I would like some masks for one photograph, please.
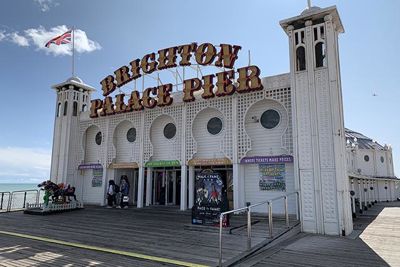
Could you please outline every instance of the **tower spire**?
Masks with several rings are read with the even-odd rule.
[[[311,0],[307,0],[307,9],[310,9],[312,4],[311,5]]]

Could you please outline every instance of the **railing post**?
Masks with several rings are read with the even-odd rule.
[[[272,238],[273,236],[273,227],[272,223],[273,225],[272,214],[272,202],[268,202],[268,210],[269,226],[269,237]]]
[[[247,250],[250,250],[251,248],[251,209],[252,208],[248,207],[247,225]]]
[[[40,190],[35,191],[37,192],[36,197],[36,205],[38,205],[39,201],[40,194]]]
[[[296,220],[299,221],[300,217],[300,197],[299,192],[296,192],[296,203],[297,201],[296,205],[297,203],[296,208]]]
[[[3,208],[3,204],[4,192],[0,193],[3,195],[1,195],[1,199],[0,210],[4,209]]]
[[[289,228],[289,220],[288,205],[288,197],[286,196],[284,196],[285,213],[286,225],[287,228]]]
[[[220,221],[219,238],[219,266],[221,267],[222,265],[222,228],[223,216],[221,213],[220,217]]]
[[[23,208],[25,208],[26,202],[26,197],[27,193],[25,190],[24,195]]]
[[[9,198],[9,200],[7,208],[7,212],[11,211],[12,202],[13,198],[13,193],[14,192],[10,193]]]

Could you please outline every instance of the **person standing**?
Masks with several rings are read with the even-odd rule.
[[[130,187],[127,176],[125,175],[124,174],[121,178],[120,190],[121,194],[121,208],[128,208],[128,203],[129,199],[128,194],[129,196],[129,187]]]
[[[109,183],[109,185],[107,191],[107,208],[112,208],[115,204],[115,186],[116,186],[114,180],[110,180]]]

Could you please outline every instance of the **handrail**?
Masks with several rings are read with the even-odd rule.
[[[222,227],[224,215],[225,216],[232,213],[236,213],[242,211],[247,211],[247,250],[251,250],[251,212],[252,208],[265,204],[268,204],[269,238],[273,238],[273,228],[272,207],[272,203],[277,200],[284,199],[285,216],[286,226],[288,229],[290,226],[289,222],[288,201],[288,197],[294,194],[298,195],[297,196],[296,201],[296,218],[298,221],[300,211],[299,210],[299,192],[295,191],[288,194],[277,197],[260,202],[249,206],[228,211],[224,212],[220,214],[219,223],[219,265],[217,266],[222,266]]]
[[[13,198],[14,197],[14,193],[24,193],[24,197],[23,208],[25,208],[26,202],[26,198],[27,192],[36,192],[36,202],[38,202],[38,200],[39,190],[19,190],[11,192],[7,209],[7,212],[11,211]]]
[[[0,210],[4,209],[3,208],[4,195],[7,194],[8,194],[8,199],[6,211],[8,211],[8,207],[10,200],[11,192],[7,191],[2,191],[4,192],[0,192],[1,194],[0,206]]]

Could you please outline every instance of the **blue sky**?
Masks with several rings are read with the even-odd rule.
[[[46,50],[40,44],[52,34],[74,26],[79,30],[81,41],[77,48],[81,52],[76,55],[76,73],[86,83],[99,89],[93,98],[100,97],[100,80],[119,67],[150,52],[176,45],[194,42],[228,43],[242,46],[236,66],[247,65],[247,51],[251,49],[251,63],[260,67],[263,77],[288,72],[289,66],[287,37],[279,25],[279,21],[299,14],[306,6],[307,0],[244,1],[231,0],[217,1],[213,0],[191,1],[176,0],[116,1],[95,0],[77,1],[43,0],[6,0],[0,2],[0,74],[2,103],[0,107],[0,182],[35,182],[49,176],[55,104],[55,93],[50,87],[71,77],[71,56],[65,54],[67,50]],[[400,1],[394,0],[380,1],[314,0],[313,4],[322,7],[337,5],[346,32],[340,36],[340,56],[346,127],[360,132],[382,143],[391,144],[394,150],[395,172],[400,176],[400,123],[398,110],[400,97],[400,72],[397,64],[400,60],[399,46],[400,40]]]

